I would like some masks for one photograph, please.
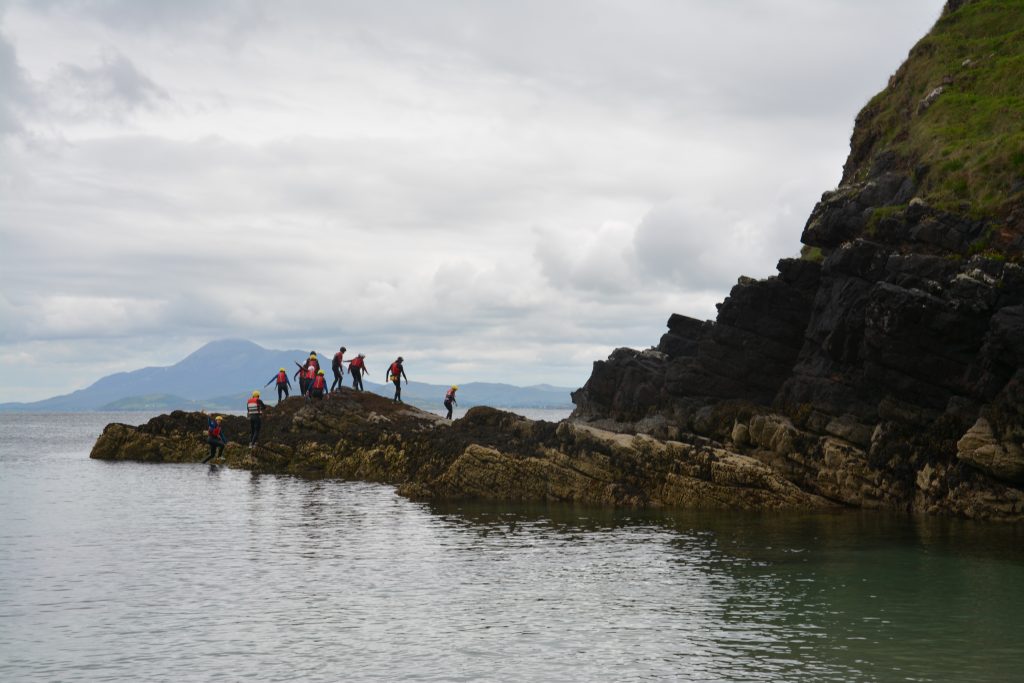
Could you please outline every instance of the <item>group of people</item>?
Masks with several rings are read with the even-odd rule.
[[[329,389],[326,384],[325,371],[321,368],[319,358],[315,351],[311,351],[307,359],[302,363],[295,362],[297,369],[290,379],[297,379],[300,394],[310,399],[320,399],[341,389],[345,370],[344,365],[348,364],[348,371],[352,378],[352,388],[358,391],[363,390],[362,377],[369,372],[365,363],[365,354],[361,353],[351,360],[343,360],[347,349],[342,345],[332,359],[331,367],[333,375],[333,381]],[[264,386],[276,383],[278,402],[289,396],[291,385],[287,371],[282,367]],[[399,357],[397,361],[400,365],[403,358]]]
[[[330,394],[341,391],[346,363],[351,377],[353,390],[363,391],[363,376],[368,375],[364,354],[360,353],[354,358],[345,361],[346,347],[342,346],[333,356],[331,366],[334,382],[327,388],[325,373],[321,368],[317,353],[312,350],[304,363],[296,363],[297,369],[290,379],[297,379],[300,394],[308,400],[329,398]],[[253,448],[258,442],[262,424],[262,417],[267,407],[261,398],[260,390],[254,390],[247,402],[246,411],[250,424],[249,447]],[[208,461],[222,454],[227,442],[221,427],[222,416],[208,417],[208,442],[211,454],[202,462]],[[395,387],[394,402],[401,402],[401,382],[403,378],[408,385],[408,379],[404,369],[404,359],[399,355],[388,367],[386,377]],[[287,371],[283,366],[264,386],[276,384],[278,403],[289,396],[292,385]],[[457,404],[455,396],[458,386],[453,384],[446,392],[443,403],[447,410],[447,419],[452,419],[453,407]]]

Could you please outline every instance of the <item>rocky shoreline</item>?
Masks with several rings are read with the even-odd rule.
[[[225,450],[226,465],[259,473],[380,482],[395,485],[400,494],[417,499],[485,499],[505,501],[561,501],[624,507],[680,507],[702,509],[785,510],[830,509],[837,504],[798,488],[756,458],[732,452],[703,438],[685,442],[611,432],[569,420],[554,423],[532,420],[485,406],[471,409],[464,418],[450,422],[433,414],[368,393],[344,390],[329,401],[307,402],[294,397],[267,411],[262,442],[256,449],[230,442]],[[92,449],[91,458],[148,462],[200,462],[208,453],[205,434],[206,418],[202,413],[175,411],[137,427],[109,424]],[[224,422],[226,434],[243,437],[249,432],[246,417],[226,416]]]

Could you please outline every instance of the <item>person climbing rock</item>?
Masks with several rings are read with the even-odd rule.
[[[265,387],[276,381],[276,385],[278,397],[277,403],[280,404],[283,394],[283,398],[287,398],[291,387],[286,370],[282,367],[275,376],[265,384]]]
[[[327,388],[325,374],[323,370],[318,370],[314,378],[310,382],[307,398],[323,399],[325,394],[327,393]]]
[[[295,361],[297,368],[292,378],[297,380],[299,389],[299,395],[302,396],[306,394],[307,385],[306,384],[306,378],[305,365]]]
[[[349,363],[349,372],[352,377],[352,386],[354,390],[363,391],[363,385],[362,378],[364,374],[368,374],[368,370],[365,364],[365,354],[359,353],[356,358],[345,362]]]
[[[312,384],[320,371],[317,363],[308,360],[303,371],[303,377],[305,384],[305,388],[303,392],[304,395],[310,391]]]
[[[333,357],[332,362],[333,381],[330,390],[332,393],[337,389],[339,392],[343,383],[343,376],[344,372],[343,363],[343,359],[344,353],[348,350],[343,345]]]
[[[446,418],[450,420],[452,419],[453,407],[457,404],[455,396],[458,386],[456,385],[452,385],[445,395],[444,401],[444,405],[447,410],[447,414]]]
[[[208,443],[210,447],[210,455],[201,462],[205,463],[219,456],[223,456],[224,448],[227,442],[222,430],[221,424],[223,419],[221,415],[214,418],[208,417]]]
[[[306,362],[307,365],[311,363],[314,365],[317,371],[321,369],[317,354],[315,351],[310,351],[309,355]]]
[[[387,376],[389,381],[393,382],[395,386],[395,394],[393,400],[397,402],[401,402],[401,379],[405,378],[406,384],[408,384],[408,379],[405,373],[403,365],[404,360],[400,355],[391,365],[388,370]]]
[[[262,416],[266,406],[260,397],[260,391],[252,391],[252,396],[248,399],[246,409],[250,424],[249,448],[252,448],[257,443],[261,429]]]

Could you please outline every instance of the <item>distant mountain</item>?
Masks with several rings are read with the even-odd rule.
[[[308,350],[269,350],[249,341],[228,339],[208,343],[174,365],[163,367],[151,367],[105,376],[85,389],[35,402],[0,404],[0,412],[71,412],[101,410],[162,410],[207,408],[213,410],[241,410],[252,389],[263,385],[279,367],[286,367],[290,377],[296,368],[295,363],[308,357]],[[571,408],[570,389],[545,385],[525,387],[494,383],[467,383],[459,386],[459,406],[488,405],[503,407]],[[447,386],[412,382],[406,386],[403,382],[403,400],[417,406],[434,409],[440,408]],[[364,381],[367,390],[389,397],[393,395],[393,386]],[[323,363],[330,379],[329,353],[323,352]],[[266,389],[265,397],[277,398],[272,386]]]

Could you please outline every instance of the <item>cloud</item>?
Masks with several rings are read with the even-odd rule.
[[[19,132],[0,143],[0,367],[41,347],[56,355],[54,382],[36,382],[42,396],[62,381],[83,381],[82,363],[104,370],[172,360],[213,337],[246,337],[276,347],[360,348],[373,358],[401,353],[415,363],[418,379],[496,379],[582,384],[593,361],[617,346],[655,344],[672,311],[706,318],[739,275],[767,275],[779,257],[794,255],[803,221],[817,197],[839,178],[853,116],[937,15],[942,0],[842,2],[630,3],[320,2],[139,3],[126,0],[55,0],[8,4],[0,37],[0,129]]]
[[[61,64],[56,76],[47,84],[48,98],[52,107],[59,115],[80,118],[109,117],[118,119],[137,109],[152,109],[170,99],[167,92],[139,71],[135,65],[123,55],[115,53],[102,56],[98,65],[89,67],[73,64]]]
[[[0,93],[4,93],[0,98],[0,141],[4,136],[19,132],[23,129],[20,117],[23,112],[31,108],[35,100],[32,90],[24,71],[18,62],[16,53],[11,43],[0,32]],[[2,6],[0,6],[0,17],[2,17]]]

